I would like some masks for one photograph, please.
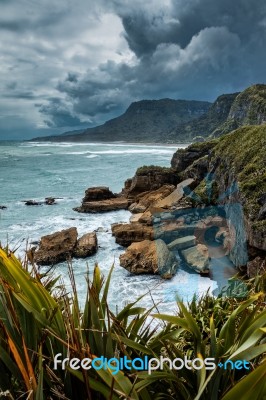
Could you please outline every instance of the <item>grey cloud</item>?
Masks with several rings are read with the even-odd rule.
[[[14,92],[7,93],[2,96],[5,98],[21,99],[28,100],[32,100],[36,99],[37,96],[31,91],[12,91]]]
[[[80,119],[71,111],[71,107],[59,98],[51,98],[48,103],[40,106],[37,104],[35,105],[39,108],[39,112],[44,115],[44,121],[48,127],[71,127],[82,126],[84,125]],[[87,125],[88,123],[91,121],[87,121]]]
[[[100,65],[96,71],[89,69],[87,73],[71,79],[68,78],[58,84],[57,88],[73,105],[73,111],[78,115],[88,116],[99,122],[104,114],[108,118],[125,109],[131,101],[147,98],[157,98],[164,97],[205,99],[212,100],[221,93],[240,90],[249,85],[265,79],[266,56],[262,50],[265,36],[265,27],[266,7],[264,1],[258,1],[252,5],[246,0],[241,0],[236,3],[228,0],[222,1],[205,0],[195,1],[180,0],[163,7],[159,2],[155,2],[153,7],[129,2],[113,1],[112,8],[121,18],[125,30],[124,35],[130,48],[137,57],[135,62],[107,62]]]
[[[148,2],[125,0],[81,0],[77,2],[61,0],[41,0],[37,2],[31,0],[1,1],[0,30],[0,50],[2,56],[0,82],[2,89],[2,110],[0,114],[4,116],[27,113],[27,121],[20,118],[21,132],[32,131],[33,125],[42,127],[44,123],[51,129],[86,126],[101,123],[123,112],[132,101],[164,97],[211,100],[222,93],[239,91],[251,84],[266,81],[266,5],[265,0],[235,0],[152,0]],[[33,122],[30,129],[28,121],[31,117]]]
[[[135,8],[120,13],[125,30],[125,36],[128,41],[130,48],[139,56],[144,54],[153,50],[161,43],[174,43],[179,45],[183,48],[187,46],[193,37],[203,29],[209,27],[227,27],[230,31],[239,35],[242,40],[249,40],[254,33],[258,32],[265,33],[265,27],[262,22],[266,16],[266,4],[264,0],[258,0],[252,4],[249,0],[240,0],[236,2],[229,0],[220,1],[218,0],[206,0],[194,1],[181,0],[177,1],[173,1],[171,6],[154,14],[153,9],[136,10]]]

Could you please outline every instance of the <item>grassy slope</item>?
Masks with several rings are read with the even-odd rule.
[[[225,136],[221,137],[214,149],[214,157],[218,156],[221,160],[218,170],[222,173],[222,170],[226,170],[233,171],[237,179],[241,195],[244,200],[244,208],[248,215],[254,220],[261,206],[258,203],[258,199],[262,194],[266,192],[266,125],[261,126],[247,126],[240,128]],[[264,221],[264,226],[266,221]]]

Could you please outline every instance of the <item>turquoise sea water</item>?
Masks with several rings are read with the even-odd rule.
[[[127,178],[132,177],[139,166],[152,164],[164,166],[170,166],[171,157],[177,148],[185,146],[132,145],[119,143],[113,144],[97,144],[18,142],[0,142],[0,205],[8,206],[6,210],[0,210],[0,240],[3,245],[8,241],[11,248],[16,248],[18,255],[23,256],[27,243],[38,241],[41,236],[76,225],[79,235],[101,228],[101,232],[98,232],[99,250],[96,255],[86,260],[74,260],[73,265],[80,299],[83,303],[85,296],[85,274],[87,269],[86,261],[91,272],[95,262],[98,261],[103,274],[107,274],[114,261],[115,267],[110,292],[110,305],[119,307],[135,299],[140,295],[151,289],[154,302],[160,302],[159,309],[164,312],[174,307],[176,294],[190,300],[194,293],[201,294],[210,288],[211,292],[217,288],[217,281],[204,277],[180,267],[175,277],[169,281],[165,281],[156,276],[133,276],[119,266],[119,256],[125,250],[114,242],[110,227],[113,222],[127,222],[131,214],[124,210],[101,214],[80,214],[72,210],[73,207],[80,205],[85,189],[92,186],[109,186],[112,191],[119,192]],[[33,199],[39,201],[49,196],[58,198],[57,205],[25,206],[23,200]],[[62,262],[56,266],[54,273],[59,273],[68,285],[67,264]],[[149,307],[152,303],[151,295],[147,295],[141,303]]]

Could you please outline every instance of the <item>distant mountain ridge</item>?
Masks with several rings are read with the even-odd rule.
[[[212,104],[205,101],[196,101],[164,99],[158,100],[144,100],[132,103],[122,115],[106,122],[102,125],[87,129],[80,133],[75,133],[67,132],[67,135],[51,136],[39,138],[33,140],[70,141],[77,141],[82,142],[91,141],[110,142],[114,141],[137,142],[167,142],[169,133],[177,126],[187,123],[198,118],[206,113]]]
[[[62,135],[37,138],[32,139],[46,141],[105,142],[122,141],[126,142],[183,143],[198,141],[203,141],[208,138],[218,137],[244,125],[260,125],[266,123],[266,84],[256,84],[239,93],[220,95],[213,104],[204,101],[163,99],[159,100],[144,100],[132,103],[124,114],[108,121],[102,125],[80,131],[68,132]]]

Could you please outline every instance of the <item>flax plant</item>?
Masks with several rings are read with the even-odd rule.
[[[238,398],[242,400],[262,400],[266,395],[266,339],[265,276],[247,282],[248,288],[244,298],[234,298],[227,295],[215,298],[208,293],[199,299],[195,298],[187,305],[179,299],[176,311],[168,315],[159,313],[156,306],[147,310],[139,306],[137,299],[115,314],[108,306],[108,293],[113,267],[104,282],[99,266],[95,266],[92,279],[87,278],[87,295],[85,305],[81,311],[73,271],[70,264],[69,271],[72,288],[70,295],[62,285],[58,290],[58,281],[41,275],[35,266],[24,265],[8,250],[0,249],[0,397],[8,399],[51,400],[61,399],[70,400],[99,400],[103,399],[154,400],[168,399],[179,400],[230,400]],[[137,358],[158,358],[162,355],[171,359],[177,358],[210,357],[215,359],[217,367],[210,371],[203,368],[199,370],[191,369],[171,370],[166,363],[163,369],[151,372],[124,369],[115,374],[109,369],[74,370],[69,367],[54,369],[53,359],[60,352],[63,358],[93,359],[103,356],[109,358],[126,356],[130,359]],[[217,366],[219,362],[244,359],[250,362],[251,370],[226,370]]]

